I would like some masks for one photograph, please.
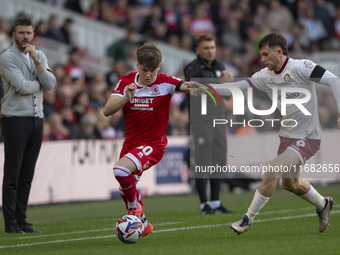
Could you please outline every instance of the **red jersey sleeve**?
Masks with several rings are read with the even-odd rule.
[[[125,90],[126,86],[127,86],[132,83],[135,82],[135,76],[137,72],[134,72],[127,75],[120,77],[115,88],[111,93],[111,95],[116,95],[121,97],[125,96]]]
[[[166,83],[171,84],[174,86],[170,86],[169,89],[171,94],[174,94],[175,90],[177,85],[179,85],[183,83],[182,79],[179,78],[174,76],[168,76],[164,75],[163,77]]]
[[[124,79],[120,78],[118,81],[118,82],[115,88],[111,93],[111,95],[116,95],[122,97],[126,96],[125,95],[125,87],[128,85]]]

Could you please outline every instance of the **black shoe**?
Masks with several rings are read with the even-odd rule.
[[[5,226],[5,234],[16,233],[21,234],[25,234],[25,232],[16,224],[13,224]]]
[[[234,213],[234,211],[231,211],[226,208],[221,204],[220,207],[216,208],[215,211],[216,214],[225,213]]]
[[[24,225],[19,225],[19,226],[22,230],[23,231],[26,233],[39,233],[41,232],[32,228],[31,227],[29,224],[22,224]]]
[[[201,210],[201,214],[205,215],[206,214],[215,214],[215,211],[209,206],[211,205],[205,204],[204,208],[202,209]]]

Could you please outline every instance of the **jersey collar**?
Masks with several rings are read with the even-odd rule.
[[[135,84],[139,87],[143,88],[147,87],[151,85],[156,81],[157,77],[156,78],[151,84],[147,85],[143,85],[138,83],[138,79],[139,73],[138,71],[135,76],[135,80],[134,78],[135,82]]]
[[[275,71],[274,69],[274,73],[276,74],[281,74],[282,72],[285,68],[288,62],[289,58],[288,56],[285,61],[279,71]]]

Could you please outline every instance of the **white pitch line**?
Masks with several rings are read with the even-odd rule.
[[[110,231],[114,231],[114,225],[110,228],[99,229],[93,230],[86,230],[69,232],[59,233],[43,235],[32,235],[15,238],[18,239],[27,239],[41,237],[45,237],[60,236],[74,234],[78,234],[94,232]],[[155,226],[174,225],[182,223],[180,222],[163,222],[165,223],[152,224]]]
[[[40,237],[44,238],[46,237],[59,236],[75,234],[89,233],[94,232],[99,232],[112,230],[112,228],[103,228],[105,229],[87,230],[78,231],[59,233],[54,234],[38,235],[32,235],[24,236],[16,238],[17,239],[28,239]],[[277,214],[282,213],[286,213],[300,211],[312,210],[316,208],[313,207],[303,207],[305,208],[291,209],[286,209],[274,211],[266,211],[261,213],[261,215]],[[153,224],[154,226],[171,225],[180,224],[180,222],[167,222],[163,223]],[[162,232],[164,231],[160,230],[158,231]],[[340,207],[340,204],[339,206],[336,207]]]
[[[38,242],[26,244],[9,245],[5,246],[0,246],[0,249],[9,248],[13,248],[40,245],[58,243],[66,242],[81,241],[85,240],[102,239],[115,237],[115,235],[105,235],[107,236],[88,237],[63,240],[59,240],[42,242]],[[232,224],[232,222],[228,223],[210,225],[206,225],[187,227],[176,228],[160,230],[153,231],[153,233],[169,232],[185,230],[199,229],[201,228],[216,227],[228,225]],[[272,221],[285,220],[298,218],[309,217],[315,217],[315,214],[305,214],[303,215],[289,216],[283,217],[279,217],[275,218],[258,220],[254,221],[254,222],[258,223]],[[340,213],[340,210],[336,210],[331,212],[333,213],[331,214],[336,214]]]
[[[159,230],[154,231],[151,233],[169,232],[183,230],[188,230],[195,229],[212,227],[216,227],[228,225],[230,225],[234,222],[230,222],[228,223],[219,224],[211,225],[205,225],[189,227],[185,227],[169,229]],[[298,218],[309,217],[314,217],[317,215],[315,214],[303,214],[305,215],[290,216],[280,217],[268,219],[256,220],[253,222],[256,223],[267,222],[272,221],[285,220]],[[332,211],[332,214],[336,214],[340,213],[340,210],[335,210],[337,211]]]
[[[48,244],[59,243],[66,242],[79,241],[86,240],[99,239],[115,237],[117,235],[108,235],[106,236],[90,237],[82,238],[78,238],[63,240],[59,240],[43,242],[39,242],[26,244],[8,245],[9,246],[0,246],[0,249],[5,248],[13,248],[22,247],[38,245]]]

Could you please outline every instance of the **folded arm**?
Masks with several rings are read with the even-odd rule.
[[[133,83],[132,83],[124,88],[124,96],[112,95],[110,97],[108,101],[104,107],[103,112],[104,116],[108,117],[109,116],[117,112],[122,109],[127,102],[129,102],[130,99],[132,99],[136,92],[136,88],[137,86]]]
[[[15,91],[21,94],[26,95],[37,93],[40,89],[40,85],[39,81],[36,80],[32,81],[25,79],[21,69],[19,68],[14,59],[1,57],[0,64],[1,72],[3,77],[14,87]]]

